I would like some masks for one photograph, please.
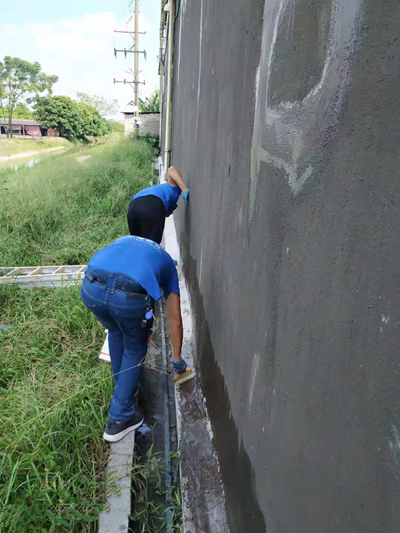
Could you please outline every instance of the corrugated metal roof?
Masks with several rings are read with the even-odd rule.
[[[17,119],[12,119],[12,125],[33,125],[40,126],[40,123],[36,121],[27,119],[23,119],[15,118]],[[8,124],[8,119],[6,119],[0,118],[0,124]]]
[[[145,112],[139,111],[139,115],[149,114],[153,114],[158,115],[161,113],[158,111],[143,111]],[[121,113],[125,115],[128,114],[135,114],[135,112],[133,111],[122,111]]]

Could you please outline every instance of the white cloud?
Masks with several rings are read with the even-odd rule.
[[[54,87],[54,94],[64,94],[74,98],[77,92],[85,92],[118,99],[122,110],[126,108],[126,104],[133,98],[133,91],[129,86],[120,84],[114,86],[113,79],[132,79],[132,76],[126,73],[128,64],[133,68],[133,54],[129,54],[126,63],[121,53],[115,60],[114,48],[128,48],[132,40],[126,35],[113,33],[117,26],[115,13],[95,13],[85,15],[81,18],[57,21],[51,23],[35,24],[29,23],[17,25],[7,24],[0,24],[0,33],[2,37],[0,45],[0,56],[9,55],[20,57],[29,61],[39,61],[47,74],[56,74],[60,80]],[[142,90],[143,96],[150,93],[158,86],[157,67],[156,60],[153,53],[145,64],[140,56],[140,69],[144,71],[141,76],[146,78],[146,85]],[[141,31],[148,31],[150,25],[141,17]],[[122,119],[120,115],[114,118]]]
[[[1,24],[1,38],[4,39],[11,38],[22,37],[22,34],[19,28],[12,24]]]

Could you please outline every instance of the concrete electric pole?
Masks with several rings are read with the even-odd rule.
[[[133,45],[128,49],[114,49],[114,54],[116,58],[118,53],[123,53],[126,60],[127,54],[132,53],[134,54],[134,66],[133,75],[134,79],[130,81],[125,79],[123,80],[116,80],[114,77],[114,84],[119,83],[128,84],[133,86],[134,94],[134,100],[133,100],[135,112],[136,124],[138,123],[139,113],[139,85],[141,84],[145,85],[145,81],[141,82],[139,79],[139,54],[143,54],[146,60],[146,50],[139,51],[139,34],[145,35],[145,32],[139,32],[139,0],[135,0],[134,25],[134,31],[128,31],[114,30],[115,33],[121,33],[133,35]]]
[[[139,101],[138,98],[139,89],[138,91],[139,79],[139,0],[135,0],[135,29],[134,52],[135,50],[134,57],[134,78],[136,82],[134,89],[135,89],[135,105],[137,109]],[[138,119],[138,113],[137,116]]]

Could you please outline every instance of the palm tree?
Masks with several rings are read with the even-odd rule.
[[[155,90],[153,94],[143,100],[143,99],[139,98],[139,110],[142,112],[159,112],[159,89]]]

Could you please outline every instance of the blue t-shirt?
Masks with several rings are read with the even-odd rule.
[[[166,251],[153,241],[135,236],[126,236],[118,239],[96,253],[89,262],[88,267],[92,271],[101,271],[122,276],[138,282],[154,300],[158,300],[162,297],[161,288],[166,299],[173,292],[180,294],[177,272],[171,257]]]
[[[172,186],[168,183],[165,183],[147,188],[141,191],[132,197],[132,199],[137,199],[135,198],[151,195],[155,196],[159,198],[163,201],[166,211],[167,215],[173,212],[177,208],[177,204],[179,197],[181,193],[181,189],[177,186]]]

